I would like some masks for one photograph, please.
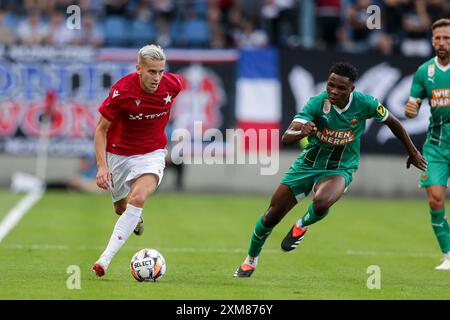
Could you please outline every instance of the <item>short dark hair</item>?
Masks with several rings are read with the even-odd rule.
[[[442,27],[445,27],[450,26],[450,19],[439,19],[433,23],[431,28],[433,32],[436,28]]]
[[[358,72],[355,66],[347,62],[339,62],[333,64],[329,71],[329,74],[335,73],[335,74],[349,78],[352,83],[356,80]]]

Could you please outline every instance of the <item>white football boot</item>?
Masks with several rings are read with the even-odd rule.
[[[447,254],[444,254],[442,261],[444,261],[438,266],[434,268],[437,270],[450,270],[450,256],[447,252]]]

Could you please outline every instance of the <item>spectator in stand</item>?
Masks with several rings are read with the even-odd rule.
[[[94,13],[98,15],[102,12],[103,8],[103,0],[80,0],[79,3],[80,8],[83,13],[87,12]],[[57,0],[61,3],[62,2],[70,2],[70,3],[66,5],[66,7],[72,4],[73,0]]]
[[[227,41],[225,36],[224,35],[223,27],[220,25],[212,25],[210,28],[211,32],[210,39],[210,48],[213,49],[222,49],[227,48]]]
[[[303,8],[304,0],[191,0],[187,1],[173,0],[23,0],[0,0],[0,8],[6,12],[2,19],[2,43],[14,43],[9,34],[8,28],[16,34],[16,42],[29,45],[44,44],[64,45],[68,43],[97,46],[109,44],[110,37],[101,25],[96,25],[96,19],[102,18],[104,24],[112,16],[116,16],[121,36],[113,32],[117,37],[115,44],[121,46],[127,46],[150,39],[164,47],[236,48],[241,47],[264,47],[267,36],[269,45],[296,47],[302,44],[312,48],[314,41],[316,49],[341,50],[348,52],[376,51],[384,55],[388,55],[399,52],[405,55],[414,55],[425,56],[431,54],[429,25],[431,21],[450,16],[450,1],[446,0],[308,0],[308,9]],[[80,5],[82,14],[82,28],[71,38],[58,23],[62,16],[56,17],[54,11],[58,8],[66,8],[73,4]],[[366,25],[368,14],[366,10],[372,3],[381,7],[382,21],[382,30],[369,30]],[[138,39],[126,36],[130,30],[143,30],[148,32]],[[302,42],[299,34],[300,28],[311,35],[307,45]],[[306,14],[317,21],[315,26],[312,21],[301,24],[300,14]],[[47,27],[45,17],[49,18],[49,31]],[[145,22],[150,25],[149,30],[145,26]],[[38,12],[44,19],[40,20]],[[24,16],[20,20],[16,16]]]
[[[261,1],[259,0],[245,0],[240,3],[241,6],[241,10],[243,15],[248,17],[252,17],[253,19],[262,17],[261,16]]]
[[[163,17],[159,16],[156,19],[155,23],[156,29],[156,44],[160,45],[161,47],[166,48],[172,46],[171,25],[169,20]]]
[[[264,0],[261,13],[266,22],[268,32],[270,39],[270,43],[276,46],[283,46],[287,45],[292,46],[299,46],[298,27],[297,17],[298,13],[297,2],[293,0]]]
[[[162,17],[166,19],[166,20],[170,20],[174,19],[175,15],[176,8],[174,3],[173,0],[150,0],[152,9],[155,13],[155,16]]]
[[[27,12],[30,12],[35,10],[40,12],[43,17],[47,17],[51,15],[51,13],[55,7],[57,1],[55,0],[22,0],[24,10]]]
[[[20,22],[18,27],[17,34],[19,38],[20,43],[26,45],[38,45],[43,44],[44,40],[48,35],[48,28],[41,18],[39,11],[35,10],[31,10],[26,17]]]
[[[154,17],[154,13],[151,7],[151,4],[152,0],[136,0],[138,1],[134,1],[130,2],[127,8],[127,15],[131,17],[134,19],[138,17],[139,17],[144,20],[148,20],[153,18]]]
[[[346,47],[347,51],[354,52],[363,52],[369,50],[371,46],[369,38],[371,30],[367,28],[367,7],[372,4],[372,0],[353,0],[348,6],[345,10],[345,24],[347,25],[348,37],[349,35],[348,43]]]
[[[224,27],[226,29],[230,27],[230,19],[229,15],[232,10],[233,10],[235,6],[239,6],[239,1],[235,0],[209,0],[208,5],[209,8],[213,7],[214,8],[220,12],[220,22]]]
[[[432,51],[429,40],[431,36],[430,29],[431,22],[450,16],[450,3],[445,0],[396,0],[403,4],[402,8],[402,18],[401,18],[403,30],[397,30],[398,34],[402,36],[400,44],[401,54],[408,56],[421,56],[426,57],[430,55]]]
[[[155,19],[158,15],[151,9],[151,0],[140,0],[134,5],[129,7],[128,11],[131,18],[128,23],[129,41],[132,46],[141,46],[154,41],[156,37],[156,35],[154,23]]]
[[[238,7],[233,9],[229,7],[233,4],[230,2],[225,2],[218,0],[212,0],[208,2],[207,15],[208,24],[211,32],[210,39],[210,48],[218,48],[235,47],[234,38],[235,29],[237,28],[236,21],[240,22],[240,12]],[[233,11],[233,13],[229,12]]]
[[[431,55],[432,51],[429,39],[429,31],[431,24],[431,20],[428,14],[426,0],[410,0],[407,9],[402,18],[402,23],[405,35],[401,43],[401,51],[404,56],[419,56],[426,57]]]
[[[226,33],[222,24],[221,23],[221,19],[222,15],[218,3],[210,2],[208,6],[207,13],[207,19],[209,27],[211,31],[210,42],[210,48],[225,48],[227,44],[226,36],[225,35]]]
[[[60,47],[74,42],[75,34],[75,30],[72,30],[66,27],[65,14],[61,9],[56,9],[51,13],[48,28],[48,33],[43,41],[45,45],[46,44],[55,46]]]
[[[381,45],[385,44],[384,45],[385,49],[381,50],[387,54],[398,53],[400,49],[401,40],[402,34],[402,26],[400,22],[402,19],[402,17],[409,0],[384,0],[383,3],[381,12],[382,16],[383,29],[384,33],[381,41],[382,41]]]
[[[239,48],[251,49],[258,48],[262,48],[268,46],[269,40],[267,33],[261,29],[256,28],[254,21],[248,18],[244,18],[241,22],[242,27],[239,30],[235,35],[235,42]]]
[[[346,31],[343,35],[341,42],[342,49],[347,52],[358,53],[370,51],[377,51],[385,55],[392,54],[393,48],[392,39],[386,34],[384,30],[370,29],[368,28],[367,23],[369,17],[369,13],[367,13],[367,8],[372,5],[380,6],[379,2],[375,0],[351,0],[351,3],[346,7],[344,24],[346,28]]]
[[[341,0],[316,0],[316,20],[317,40],[316,47],[319,49],[334,49],[338,44],[340,39],[342,39],[343,30],[341,22]]]
[[[188,3],[183,9],[181,13],[181,20],[179,23],[177,32],[176,43],[174,43],[184,47],[193,48],[205,48],[209,46],[209,41],[210,33],[209,26],[205,18],[202,13],[198,11],[196,6],[192,3]]]
[[[16,38],[13,31],[8,27],[5,20],[5,15],[6,17],[5,11],[0,11],[0,44],[9,46],[14,44],[16,40]]]
[[[242,26],[242,21],[247,18],[243,17],[240,3],[238,1],[234,1],[228,11],[226,18],[226,23],[221,25],[226,31],[226,37],[228,44],[228,46],[232,47],[236,47],[234,36],[236,30],[240,30]],[[248,17],[249,19],[253,19],[252,17]]]
[[[81,32],[77,32],[75,37],[72,43],[78,45],[85,45],[90,46],[97,47],[101,46],[104,42],[104,36],[101,28],[96,24],[96,18],[95,14],[91,12],[86,12],[83,16],[82,20]]]
[[[127,13],[127,9],[128,1],[126,0],[105,0],[104,3],[104,11],[106,16],[117,15],[121,16],[125,16]]]
[[[450,2],[447,0],[428,0],[427,3],[427,11],[431,21],[436,21],[443,18],[448,18],[450,15]],[[432,33],[429,32],[429,36],[432,37]]]

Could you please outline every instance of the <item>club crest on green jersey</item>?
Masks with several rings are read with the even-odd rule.
[[[330,112],[331,108],[331,104],[329,99],[324,99],[323,107],[323,111],[326,115],[327,114]]]
[[[433,77],[435,74],[435,66],[434,64],[430,64],[429,66],[428,64],[428,77]]]
[[[423,181],[427,180],[428,178],[428,176],[426,172],[423,172],[421,175],[420,179]]]

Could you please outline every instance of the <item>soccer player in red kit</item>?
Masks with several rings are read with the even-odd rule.
[[[166,59],[161,47],[154,45],[147,45],[140,49],[136,66],[136,72],[127,75],[116,82],[112,87],[108,96],[99,108],[101,116],[95,130],[94,138],[96,157],[98,169],[96,180],[98,187],[111,191],[115,212],[120,216],[116,223],[107,247],[98,260],[91,268],[100,277],[104,275],[112,259],[128,238],[133,231],[139,236],[143,231],[143,220],[141,216],[145,202],[156,190],[162,179],[165,166],[166,146],[168,141],[165,131],[174,99],[182,89],[182,78],[178,75],[164,72]]]

